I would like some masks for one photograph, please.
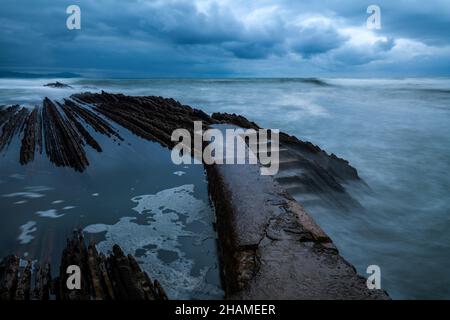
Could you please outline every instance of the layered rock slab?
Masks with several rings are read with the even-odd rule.
[[[259,165],[212,165],[207,167],[210,194],[216,206],[217,226],[220,245],[220,255],[224,276],[225,290],[229,299],[389,299],[387,294],[380,290],[369,290],[366,285],[366,279],[358,275],[354,267],[341,257],[331,240],[303,209],[271,176],[260,176]]]
[[[355,203],[343,185],[348,181],[361,181],[355,169],[344,160],[327,153],[311,143],[303,141],[281,132],[280,139],[280,170],[275,178],[260,176],[259,166],[245,165],[226,166],[222,165],[206,166],[208,175],[210,192],[215,204],[225,288],[228,298],[259,299],[384,299],[389,297],[382,291],[369,291],[365,285],[365,279],[357,275],[353,267],[341,257],[329,238],[290,195],[294,191],[304,194],[314,194],[323,203],[331,202],[338,205]],[[217,114],[209,115],[173,100],[159,97],[134,97],[103,92],[101,94],[85,93],[73,95],[61,102],[44,99],[43,104],[31,112],[27,109],[14,106],[0,108],[0,151],[6,149],[15,135],[20,135],[22,143],[20,161],[24,164],[33,161],[35,153],[40,151],[45,146],[46,154],[55,165],[69,167],[82,172],[90,165],[84,149],[89,146],[100,152],[102,148],[91,134],[82,128],[89,126],[99,133],[118,140],[122,139],[116,129],[116,125],[126,128],[138,136],[170,148],[175,144],[169,137],[174,129],[184,128],[193,133],[193,121],[202,121],[206,127],[219,123],[231,123],[241,127],[259,129],[258,125],[239,115]],[[41,279],[47,274],[44,268]]]
[[[24,261],[12,254],[0,261],[0,300],[81,300],[168,300],[165,291],[157,280],[153,280],[141,269],[133,256],[124,254],[121,248],[117,245],[113,246],[112,253],[106,256],[97,252],[94,245],[86,246],[81,232],[75,231],[72,239],[67,239],[67,245],[62,254],[59,276],[52,278],[49,264],[39,265],[30,261]],[[67,272],[69,266],[76,266],[80,268],[81,276],[80,289],[68,289],[66,284],[70,276]],[[25,266],[21,266],[21,262],[25,262]]]

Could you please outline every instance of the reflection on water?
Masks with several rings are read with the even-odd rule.
[[[128,253],[134,254],[141,266],[151,277],[159,280],[165,288],[170,298],[220,298],[224,295],[221,289],[216,248],[216,235],[213,228],[214,214],[209,202],[203,166],[174,166],[170,159],[170,151],[154,143],[137,138],[124,129],[119,129],[121,135],[126,138],[127,143],[120,144],[90,131],[104,148],[102,153],[86,148],[91,164],[85,172],[79,173],[69,168],[57,168],[43,156],[26,166],[18,164],[17,141],[13,143],[0,162],[0,204],[2,219],[0,227],[0,257],[15,253],[21,257],[42,262],[51,261],[53,274],[57,273],[61,253],[74,228],[84,228],[86,240],[96,242],[100,251],[108,251],[116,242]],[[181,168],[184,174],[178,174]]]

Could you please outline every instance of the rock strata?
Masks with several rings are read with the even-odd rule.
[[[342,258],[329,238],[293,198],[306,197],[301,202],[311,201],[338,207],[359,206],[346,190],[346,182],[358,182],[363,184],[356,170],[346,161],[324,151],[311,143],[302,141],[285,133],[280,133],[279,159],[280,170],[275,177],[259,175],[259,165],[207,165],[208,187],[216,209],[220,258],[227,298],[251,299],[388,299],[386,292],[367,290],[364,278],[358,276],[354,268]],[[0,152],[5,151],[15,135],[21,137],[20,162],[25,165],[35,158],[35,154],[45,146],[45,155],[57,166],[70,167],[82,173],[89,165],[86,148],[103,151],[96,138],[101,134],[115,140],[122,140],[118,127],[126,129],[144,139],[156,142],[170,149],[177,143],[170,140],[174,129],[186,129],[193,135],[193,121],[202,121],[205,128],[222,124],[230,124],[244,128],[259,129],[258,125],[239,115],[214,112],[212,116],[171,99],[152,96],[134,97],[103,92],[75,94],[62,101],[55,101],[45,98],[42,105],[32,110],[15,105],[0,107]],[[80,234],[76,235],[68,244],[61,263],[60,278],[51,280],[49,266],[39,268],[35,277],[35,289],[30,289],[27,270],[22,278],[17,277],[17,257],[7,257],[0,266],[0,297],[5,299],[33,297],[37,299],[48,299],[52,293],[58,299],[164,299],[165,295],[159,284],[150,280],[139,268],[133,257],[124,255],[121,248],[114,246],[112,255],[108,257],[98,254],[93,246],[85,248]],[[67,275],[63,271],[70,264],[82,265],[85,286],[78,292],[69,292],[64,287]]]
[[[352,183],[357,185],[362,188],[367,188],[358,175],[357,170],[353,167],[345,160],[340,158],[333,154],[330,155],[312,143],[304,141],[280,131],[279,142],[279,149],[274,152],[278,152],[279,160],[279,170],[275,177],[278,182],[282,186],[293,195],[301,199],[303,204],[316,204],[345,209],[361,208],[360,204],[346,191],[345,184]],[[221,123],[233,124],[242,128],[257,130],[261,128],[255,123],[250,121],[241,115],[222,113],[213,113],[212,118]]]
[[[383,290],[369,290],[366,285],[366,279],[358,275],[354,267],[342,258],[331,240],[294,199],[270,176],[260,176],[258,165],[229,166],[225,165],[212,165],[207,167],[210,194],[215,204],[217,227],[219,239],[219,254],[224,276],[223,281],[227,299],[249,299],[253,300],[282,299],[390,299]]]
[[[142,271],[133,256],[124,254],[121,248],[116,244],[112,249],[112,254],[106,256],[97,252],[94,245],[86,246],[82,234],[77,231],[71,240],[67,240],[67,245],[63,252],[58,277],[52,278],[50,267],[49,263],[42,265],[33,265],[31,261],[26,261],[25,266],[21,266],[18,256],[11,255],[3,259],[0,263],[0,300],[47,300],[51,299],[62,300],[167,300],[167,297],[160,283],[156,280],[152,281],[146,272]],[[66,283],[69,276],[66,269],[71,265],[75,265],[80,267],[82,277],[80,290],[68,290]]]
[[[75,94],[60,102],[45,98],[42,105],[31,110],[17,105],[0,108],[0,151],[5,150],[15,135],[21,136],[20,163],[26,164],[34,160],[36,152],[41,152],[45,144],[45,154],[56,166],[69,167],[81,172],[90,165],[85,149],[88,147],[102,153],[102,148],[95,134],[104,135],[116,141],[123,141],[116,127],[126,128],[141,138],[160,143],[162,146],[170,148],[176,143],[170,140],[173,130],[181,128],[186,129],[193,133],[193,121],[201,121],[205,127],[219,123],[226,123],[249,129],[260,129],[257,124],[240,115],[223,113],[214,113],[211,117],[202,111],[182,104],[172,99],[152,96],[126,96],[121,94],[99,93],[86,93]],[[346,160],[328,154],[317,146],[282,132],[280,134],[279,164],[280,170],[275,179],[292,194],[315,195],[304,201],[318,201],[322,203],[343,206],[358,205],[346,191],[344,185],[349,182],[361,182],[357,172]],[[93,129],[96,134],[90,133],[89,128]]]

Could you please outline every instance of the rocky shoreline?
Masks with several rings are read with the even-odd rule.
[[[90,164],[85,151],[87,145],[98,152],[103,152],[100,143],[89,133],[88,128],[119,143],[124,140],[117,131],[117,126],[125,128],[141,138],[158,143],[170,149],[175,145],[170,136],[174,130],[181,128],[186,129],[193,134],[193,121],[201,121],[205,127],[221,123],[233,124],[243,128],[259,129],[258,125],[239,115],[222,113],[215,113],[210,116],[200,110],[181,104],[173,99],[151,96],[128,96],[103,92],[99,94],[87,92],[73,95],[60,102],[44,98],[42,105],[31,110],[17,105],[0,108],[0,153],[5,150],[15,135],[22,137],[19,159],[23,165],[33,161],[36,153],[42,153],[43,148],[48,159],[57,166],[70,167],[82,173]],[[276,177],[277,181],[291,193],[306,193],[316,195],[316,201],[333,206],[347,207],[360,205],[349,195],[344,186],[346,182],[362,182],[356,170],[347,161],[332,154],[330,155],[313,144],[281,132],[280,137],[280,171]]]
[[[270,176],[260,176],[258,165],[229,166],[225,165],[207,166],[209,190],[216,208],[217,227],[219,239],[219,252],[224,276],[223,281],[227,299],[261,300],[272,299],[328,300],[335,299],[350,300],[389,299],[387,292],[380,290],[368,290],[366,283],[366,279],[358,275],[354,267],[340,256],[332,241],[325,233],[279,183]]]
[[[389,299],[384,291],[366,289],[364,278],[358,275],[353,267],[341,257],[330,239],[291,195],[296,194],[308,194],[308,200],[324,205],[339,208],[353,208],[361,206],[347,191],[345,185],[349,182],[364,184],[357,172],[347,161],[327,153],[311,143],[300,140],[285,133],[280,133],[280,169],[277,175],[264,177],[259,175],[258,165],[205,165],[207,174],[209,191],[216,210],[221,268],[226,298],[241,299]],[[0,152],[4,152],[15,136],[21,138],[19,161],[24,165],[32,161],[44,150],[47,157],[56,166],[69,167],[82,173],[89,165],[86,147],[102,153],[102,146],[88,130],[93,129],[96,133],[112,139],[118,144],[124,140],[117,131],[118,126],[125,128],[141,138],[158,143],[170,149],[175,145],[170,136],[174,130],[182,128],[194,134],[193,121],[202,121],[204,127],[222,124],[230,124],[244,128],[258,129],[259,125],[239,115],[222,113],[215,113],[210,116],[200,110],[181,104],[175,100],[152,96],[129,96],[103,92],[75,94],[61,101],[55,101],[45,98],[42,104],[32,110],[17,105],[0,107]],[[119,299],[136,298],[129,295],[121,297],[117,292],[114,297]]]

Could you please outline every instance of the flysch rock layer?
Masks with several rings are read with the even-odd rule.
[[[341,257],[330,239],[295,200],[270,176],[261,176],[258,165],[212,165],[207,167],[210,194],[215,204],[216,210],[220,257],[224,276],[223,281],[228,299],[390,299],[383,290],[368,290],[366,283],[366,279],[358,275],[354,267]]]
[[[303,205],[317,205],[347,210],[352,209],[362,209],[361,205],[346,191],[345,184],[350,183],[363,190],[367,190],[367,186],[360,178],[356,169],[349,165],[348,161],[340,158],[333,154],[330,155],[312,143],[303,141],[280,131],[279,140],[278,152],[279,169],[275,176],[278,183],[297,199],[301,199]],[[213,113],[211,118],[222,123],[232,124],[245,129],[252,129],[257,130],[261,128],[256,124],[239,115],[223,113]]]
[[[259,129],[258,125],[239,115],[222,113],[214,113],[211,117],[200,110],[181,104],[175,100],[152,96],[128,96],[103,92],[99,94],[86,92],[73,95],[62,101],[56,101],[45,98],[41,106],[37,106],[32,110],[17,105],[0,107],[0,152],[5,152],[15,135],[19,135],[21,140],[19,160],[24,165],[32,161],[45,149],[45,154],[55,166],[70,167],[77,171],[83,172],[90,165],[86,153],[86,148],[91,148],[102,153],[102,147],[88,129],[92,129],[97,133],[118,141],[124,140],[117,131],[117,126],[126,128],[141,138],[160,143],[164,147],[172,148],[176,143],[170,140],[172,132],[178,128],[188,129],[193,135],[193,121],[202,121],[205,128],[213,124],[224,123],[233,124],[246,129]],[[347,161],[327,153],[311,143],[300,140],[281,131],[279,153],[279,171],[275,179],[287,190],[304,204],[316,204],[342,208],[360,207],[357,201],[352,198],[345,188],[346,182],[357,183],[362,187],[366,187],[356,171]]]
[[[49,264],[39,265],[30,261],[23,261],[19,257],[11,255],[0,261],[0,300],[48,300],[52,299],[61,300],[167,300],[167,296],[157,280],[152,281],[146,272],[142,271],[133,256],[124,254],[121,248],[117,245],[113,246],[111,255],[98,254],[94,245],[86,246],[81,232],[75,231],[72,239],[67,239],[67,245],[62,254],[59,276],[52,278]],[[68,266],[79,266],[81,278],[80,282],[81,288],[73,290],[68,288],[66,284],[71,274],[67,274]]]
[[[206,165],[210,192],[216,208],[219,239],[219,248],[227,298],[265,299],[388,299],[386,292],[367,290],[364,278],[358,276],[354,268],[342,258],[328,237],[290,195],[296,192],[315,196],[317,202],[324,205],[331,204],[336,207],[359,206],[345,189],[346,182],[353,181],[363,183],[356,171],[347,161],[327,153],[311,143],[302,141],[285,133],[280,133],[280,170],[275,177],[261,176],[258,165]],[[177,143],[170,140],[173,130],[183,128],[189,130],[193,136],[193,121],[202,121],[205,128],[215,124],[228,123],[244,128],[260,128],[256,124],[239,115],[215,113],[211,116],[171,99],[151,96],[137,97],[102,92],[76,94],[60,102],[47,99],[34,112],[16,105],[0,107],[0,151],[6,150],[14,135],[21,135],[22,143],[20,159],[23,164],[33,161],[34,155],[45,147],[46,155],[55,165],[70,167],[81,172],[90,165],[84,148],[91,147],[100,152],[101,147],[89,133],[83,130],[82,126],[89,126],[97,132],[113,139],[121,139],[116,126],[124,127],[140,137],[171,148]]]

